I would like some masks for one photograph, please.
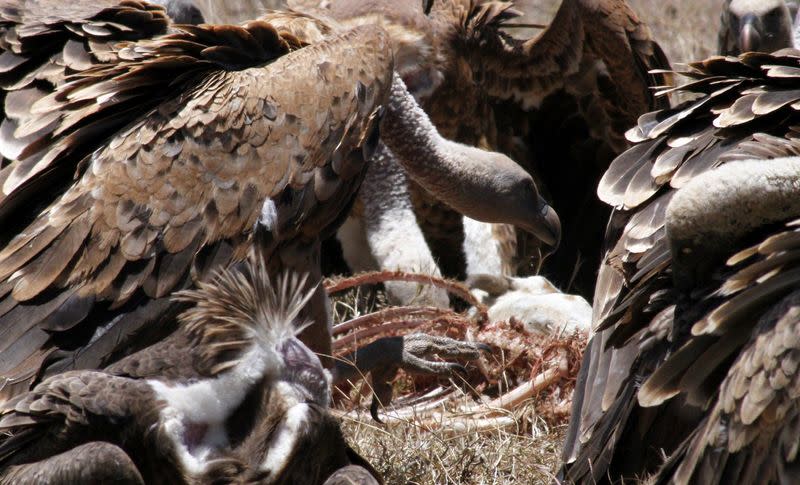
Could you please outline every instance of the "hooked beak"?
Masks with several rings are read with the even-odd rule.
[[[555,250],[559,245],[561,234],[561,226],[559,218],[555,210],[539,196],[539,215],[524,229],[531,233],[541,241]]]
[[[760,50],[761,40],[761,36],[758,29],[758,18],[752,14],[746,14],[741,20],[741,24],[739,37],[739,41],[741,52],[751,52]]]

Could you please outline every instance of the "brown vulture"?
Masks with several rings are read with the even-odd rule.
[[[676,108],[645,114],[627,136],[637,144],[614,161],[600,183],[598,193],[615,210],[606,237],[607,247],[594,299],[595,334],[586,351],[577,384],[571,421],[565,444],[561,477],[567,483],[615,483],[652,476],[652,483],[709,484],[797,483],[800,434],[800,233],[800,131],[800,51],[786,50],[771,54],[747,53],[737,57],[716,57],[689,65],[682,73],[690,82],[676,90],[690,99]]]
[[[0,4],[0,72],[5,118],[0,126],[0,228],[0,396],[8,398],[55,374],[73,369],[102,368],[165,337],[181,307],[170,295],[208,278],[213,270],[243,261],[254,241],[253,228],[257,221],[264,229],[256,242],[274,273],[289,270],[311,274],[306,285],[317,288],[303,314],[313,321],[300,338],[330,366],[330,315],[320,278],[320,240],[334,233],[349,209],[380,139],[391,149],[410,175],[438,197],[476,219],[517,225],[551,242],[558,239],[558,219],[538,193],[532,178],[508,157],[441,138],[394,72],[394,56],[386,29],[378,24],[348,28],[300,14],[275,12],[240,25],[171,25],[162,7],[134,0],[111,1],[10,0]]]
[[[642,113],[667,105],[665,98],[655,99],[651,87],[665,83],[662,74],[649,74],[650,69],[669,68],[667,60],[647,29],[624,0],[563,0],[550,25],[534,38],[519,39],[508,34],[525,20],[510,2],[471,0],[436,0],[422,4],[387,0],[289,0],[289,7],[333,17],[348,26],[384,24],[393,41],[398,72],[442,135],[467,144],[503,152],[528,169],[561,218],[563,233],[560,249],[543,265],[542,273],[564,290],[592,295],[609,208],[596,198],[596,185],[614,156],[629,146],[623,135]],[[408,192],[372,188],[389,175],[402,183],[404,174],[397,172],[397,164],[386,163],[372,165],[353,216],[340,233],[348,263],[360,269],[373,263],[385,268],[405,265],[412,268],[437,266],[445,275],[462,277],[478,273],[527,274],[536,271],[531,257],[553,250],[529,239],[507,225],[489,225],[466,218],[411,179]],[[417,220],[429,248],[417,249],[422,236],[410,226]],[[376,262],[357,259],[370,254]]]

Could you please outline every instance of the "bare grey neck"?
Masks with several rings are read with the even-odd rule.
[[[528,194],[524,186],[533,184],[531,178],[521,167],[504,155],[475,148],[444,139],[438,132],[426,114],[408,91],[399,76],[395,73],[387,111],[382,124],[382,140],[397,157],[411,178],[434,196],[455,210],[474,219],[485,222],[516,223],[521,221],[513,220],[522,215],[521,198]],[[524,200],[532,206],[536,206],[537,200]]]

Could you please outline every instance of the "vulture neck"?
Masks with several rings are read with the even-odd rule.
[[[191,475],[199,476],[204,473],[212,456],[229,446],[226,422],[255,387],[263,384],[263,380],[275,365],[275,357],[254,345],[232,369],[212,378],[191,380],[186,384],[169,385],[156,379],[148,379],[148,383],[163,406],[160,412],[162,423],[167,436],[174,444],[178,457],[186,471]]]
[[[765,160],[734,161],[699,175],[678,191],[668,206],[666,213],[666,227],[673,263],[673,277],[678,288],[687,291],[693,289],[696,284],[707,279],[711,270],[720,259],[734,253],[735,244],[748,234],[763,226],[791,220],[800,216],[800,157]]]
[[[428,117],[409,92],[400,77],[395,73],[389,102],[382,124],[381,139],[407,171],[409,176],[435,197],[463,215],[485,222],[501,222],[488,202],[494,200],[507,189],[508,174],[519,176],[515,171],[524,171],[521,167],[498,166],[492,153],[443,139]]]

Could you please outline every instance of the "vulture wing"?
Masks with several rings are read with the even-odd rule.
[[[797,229],[796,157],[800,152],[797,128],[800,93],[796,88],[800,69],[800,52],[786,51],[772,55],[749,53],[736,58],[716,57],[691,65],[681,73],[692,80],[679,91],[694,98],[675,108],[645,114],[627,136],[637,144],[614,161],[599,184],[598,195],[616,210],[607,231],[607,248],[596,289],[594,311],[596,334],[585,354],[564,453],[564,479],[589,483],[619,476],[642,476],[653,471],[693,433],[692,441],[681,448],[693,461],[681,468],[680,474],[708,471],[709,447],[726,445],[731,456],[748,446],[743,458],[730,458],[729,468],[714,460],[719,484],[738,466],[764,442],[753,426],[761,418],[789,425],[795,414],[781,410],[786,385],[772,378],[770,363],[782,360],[784,350],[766,347],[777,343],[770,330],[789,311],[786,303],[776,315],[768,312],[800,283],[800,233]],[[785,351],[793,355],[794,342],[787,335]],[[742,402],[752,376],[754,393]],[[791,381],[797,375],[787,362],[786,374]],[[746,420],[747,432],[738,427],[736,419]],[[782,459],[793,462],[795,456],[789,452]]]
[[[383,22],[391,33],[397,59],[396,68],[411,91],[417,96],[439,132],[448,138],[470,145],[500,151],[527,168],[559,214],[564,230],[560,249],[544,269],[562,288],[591,294],[599,265],[604,230],[610,210],[595,197],[596,184],[613,158],[628,146],[623,134],[643,112],[668,105],[665,98],[656,99],[651,88],[665,83],[665,74],[651,74],[649,70],[669,67],[664,54],[624,0],[564,0],[550,26],[535,39],[516,39],[504,31],[519,14],[510,2],[475,0],[439,0],[420,4],[382,0],[348,0],[324,3],[317,0],[292,0],[290,6],[333,17],[347,25]],[[521,242],[513,227],[465,228],[463,218],[413,182],[409,188],[417,219],[443,274],[462,276],[471,259],[460,252],[464,244],[467,253],[477,245],[478,261],[487,256],[480,251],[497,253],[499,271],[514,270],[517,262],[507,254],[520,253],[526,263],[542,244],[527,235]]]
[[[797,438],[800,434],[800,410],[798,406],[800,391],[797,369],[800,337],[800,294],[795,292],[766,313],[755,327],[744,349],[736,358],[719,387],[719,396],[696,431],[660,470],[654,483],[789,483],[797,473]]]
[[[565,289],[591,295],[600,259],[603,234],[610,210],[595,197],[595,186],[613,158],[628,147],[623,135],[642,113],[668,105],[666,98],[656,98],[652,87],[665,84],[665,76],[650,70],[670,68],[660,46],[652,40],[648,29],[636,16],[624,0],[563,0],[550,25],[534,39],[517,39],[502,31],[519,14],[506,2],[476,2],[467,14],[464,53],[473,68],[474,74],[493,101],[498,147],[534,173],[562,220],[562,245],[545,266],[543,270]]]
[[[23,177],[6,178],[7,194],[0,202],[0,226],[15,228],[0,250],[0,365],[5,397],[25,389],[35,379],[70,368],[101,367],[163,335],[164,328],[150,323],[173,316],[177,308],[168,295],[207,275],[209,270],[244,258],[254,224],[266,199],[274,199],[279,217],[274,236],[278,242],[297,237],[316,237],[337,219],[353,196],[363,160],[361,147],[377,130],[377,110],[385,101],[391,81],[391,50],[380,28],[362,27],[307,46],[293,35],[261,20],[237,26],[179,26],[177,33],[146,40],[111,43],[105,57],[87,69],[71,73],[36,100],[29,110],[33,117],[15,130],[20,146],[9,168],[30,164]],[[137,15],[153,16],[146,4],[122,2]],[[53,199],[42,205],[38,200],[44,190]],[[57,25],[59,29],[72,32],[72,22]]]
[[[0,196],[6,217],[11,207],[29,204],[30,197],[25,197],[26,191],[17,189],[29,182],[26,187],[33,186],[27,193],[35,192],[34,198],[41,204],[50,204],[58,191],[48,190],[65,176],[69,179],[80,157],[72,157],[70,166],[65,162],[54,164],[52,158],[45,158],[42,149],[43,145],[52,142],[58,127],[53,114],[45,115],[37,110],[37,102],[65,83],[69,74],[84,71],[103,61],[110,61],[113,57],[111,49],[115,42],[136,40],[166,33],[169,22],[162,8],[153,5],[105,0],[98,2],[71,2],[67,5],[51,0],[26,1],[13,0],[4,3],[0,11],[0,42],[3,64],[0,80],[4,102],[3,119],[0,129],[0,152],[4,160],[0,163]],[[102,136],[114,131],[113,124],[107,129],[97,127],[83,130],[81,143],[93,135]],[[48,177],[41,174],[33,184],[34,176],[43,172],[54,174]],[[11,192],[16,192],[12,202],[7,200]],[[3,239],[10,237],[11,231],[4,231]],[[9,221],[4,217],[4,227],[8,227]]]
[[[486,143],[507,154],[531,172],[561,218],[563,233],[561,247],[544,267],[545,273],[565,289],[591,295],[599,263],[604,229],[610,210],[594,196],[597,183],[614,156],[628,147],[623,134],[645,112],[666,105],[666,99],[655,99],[652,87],[665,83],[664,74],[651,74],[649,70],[670,67],[663,52],[651,38],[648,30],[623,0],[564,0],[548,28],[533,39],[516,39],[503,30],[520,14],[507,2],[450,2],[460,20],[457,35],[442,33],[439,38],[454,39],[452,48],[469,67],[469,78],[447,77],[426,108],[441,131],[469,143]],[[531,252],[537,244],[529,239],[520,245],[524,252]],[[472,109],[488,99],[489,110]],[[475,84],[480,91],[471,98],[469,86]],[[469,131],[473,119],[485,125]],[[440,15],[434,3],[432,18]]]
[[[38,461],[68,450],[78,442],[91,442],[94,436],[103,441],[112,435],[121,440],[125,438],[118,428],[128,424],[134,413],[132,407],[140,404],[140,399],[154,399],[147,383],[91,371],[72,371],[54,377],[40,384],[31,392],[5,403],[0,419],[0,428],[3,432],[0,441],[0,461],[4,466]]]

